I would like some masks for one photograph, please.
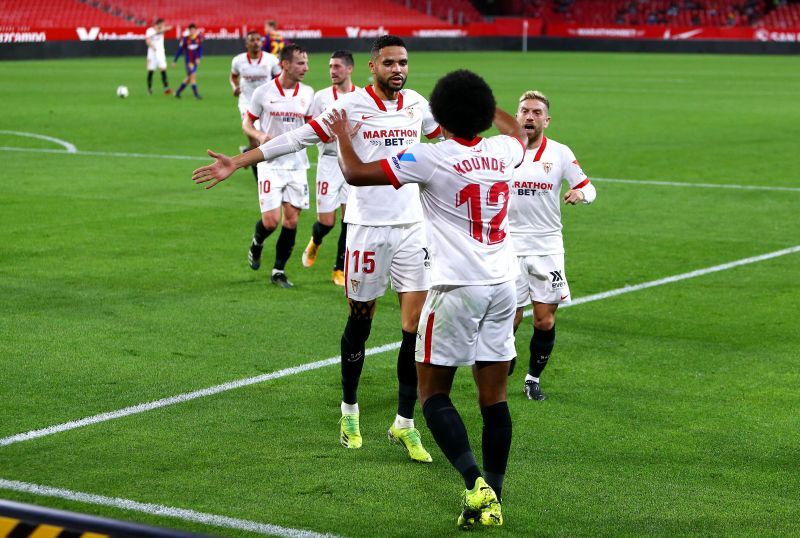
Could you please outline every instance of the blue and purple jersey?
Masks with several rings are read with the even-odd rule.
[[[202,57],[202,48],[203,38],[202,34],[199,33],[193,36],[191,35],[186,35],[181,39],[179,47],[174,58],[175,62],[183,54],[187,65],[187,69],[191,67],[196,70],[198,60]]]

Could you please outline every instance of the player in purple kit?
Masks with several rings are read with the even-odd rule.
[[[180,42],[179,47],[173,60],[173,66],[182,54],[185,60],[185,67],[187,75],[176,93],[176,98],[181,98],[181,94],[188,84],[190,84],[196,99],[203,99],[198,92],[196,81],[196,75],[202,55],[202,48],[203,38],[202,34],[198,32],[196,25],[193,23],[188,26],[188,33],[184,35]]]
[[[438,81],[430,97],[430,108],[446,140],[438,144],[416,144],[389,158],[364,163],[355,151],[351,137],[354,131],[346,112],[333,110],[325,124],[336,137],[343,176],[357,191],[375,185],[393,185],[401,193],[405,185],[418,184],[431,254],[431,288],[422,311],[417,336],[416,358],[419,396],[427,424],[442,452],[461,475],[466,485],[458,525],[467,530],[477,523],[488,526],[503,525],[500,499],[511,443],[512,425],[505,395],[510,362],[515,357],[513,323],[516,306],[515,287],[516,261],[507,237],[509,190],[513,169],[521,164],[525,154],[524,133],[513,117],[497,108],[493,94],[483,79],[471,72],[462,70],[450,73]],[[472,366],[483,422],[482,448],[484,473],[478,466],[472,452],[465,426],[449,395],[458,366]],[[478,134],[491,126],[493,120],[501,135],[483,139]]]

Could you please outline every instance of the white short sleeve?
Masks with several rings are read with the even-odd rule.
[[[262,96],[267,85],[263,85],[256,88],[251,97],[248,107],[248,113],[251,117],[260,118],[263,113],[263,100]]]
[[[570,188],[578,188],[584,185],[589,179],[582,169],[573,152],[568,147],[564,146],[562,168],[564,171],[564,178],[568,181]]]
[[[381,161],[381,165],[386,175],[394,187],[398,189],[403,185],[409,183],[426,184],[432,177],[435,167],[430,161],[430,153],[431,148],[426,144],[418,143],[394,156],[388,158]]]

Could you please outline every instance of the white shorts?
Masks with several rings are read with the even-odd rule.
[[[445,366],[469,366],[478,361],[497,362],[510,360],[516,356],[513,322],[516,309],[514,282],[509,281],[491,285],[433,286],[429,292],[421,314],[416,349],[416,362]]]
[[[248,104],[239,104],[238,106],[240,114],[240,120],[241,120],[239,125],[241,126],[248,115]],[[260,120],[256,119],[254,122],[254,127],[256,130],[260,130]]]
[[[317,168],[316,177],[316,199],[317,213],[326,213],[334,211],[347,202],[350,186],[345,180],[338,163],[338,158],[334,156],[320,155]]]
[[[362,302],[371,301],[384,295],[390,277],[392,288],[397,292],[426,291],[430,288],[430,262],[423,223],[414,224],[386,226],[371,226],[348,224],[346,243],[345,278],[345,293],[349,299]]]
[[[157,69],[163,70],[167,68],[167,64],[164,50],[156,51],[153,48],[148,48],[147,59],[147,71],[153,71]]]
[[[549,304],[560,304],[570,302],[570,291],[564,267],[564,254],[553,254],[551,255],[540,255],[518,256],[519,274],[516,281],[517,297],[517,307],[523,307],[529,305],[532,301]]]
[[[282,203],[286,202],[299,209],[309,209],[309,193],[306,170],[271,169],[265,162],[257,163],[259,204],[262,213],[281,207]]]

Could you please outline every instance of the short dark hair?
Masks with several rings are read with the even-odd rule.
[[[300,54],[308,52],[304,48],[297,44],[293,43],[285,46],[280,52],[279,61],[287,61],[292,62],[294,54],[296,52]]]
[[[261,34],[260,31],[256,30],[251,30],[249,31],[248,31],[245,37],[246,39],[250,37],[252,35],[258,35],[260,38]]]
[[[346,66],[354,66],[354,61],[353,56],[351,52],[346,50],[337,50],[332,53],[331,59],[342,59]]]
[[[461,69],[449,73],[438,80],[429,98],[430,109],[437,122],[448,131],[461,138],[471,139],[491,126],[496,111],[496,101],[489,85],[478,75],[470,71]]]
[[[188,28],[192,29],[192,28],[196,29],[198,27],[194,24],[196,23],[190,23],[188,26]]]
[[[154,24],[164,23],[164,19],[162,18],[158,18],[156,19]]]
[[[382,48],[393,46],[397,46],[407,48],[405,42],[399,37],[394,35],[390,35],[386,34],[376,39],[372,46],[371,51],[371,57],[374,58],[378,56]]]

